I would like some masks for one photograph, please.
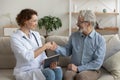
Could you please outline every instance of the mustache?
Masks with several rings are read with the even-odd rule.
[[[86,30],[88,29],[84,28],[79,27],[79,31],[81,32],[88,31]]]

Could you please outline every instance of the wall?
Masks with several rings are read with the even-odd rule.
[[[39,15],[38,17],[40,18],[47,15],[51,15],[59,17],[62,21],[63,25],[62,28],[59,29],[50,33],[52,35],[68,35],[68,31],[67,33],[68,27],[68,15],[66,14],[68,11],[68,4],[69,6],[68,0],[0,0],[0,36],[3,36],[3,27],[9,26],[8,25],[12,22],[12,24],[17,25],[15,21],[16,14],[17,15],[20,11],[22,9],[27,8],[31,8],[37,11]],[[40,31],[41,34],[44,34],[45,31],[37,29],[39,31]]]
[[[117,4],[116,3],[117,0],[103,0],[105,1],[101,0],[71,0],[72,4],[71,2],[71,11],[74,12],[79,12],[79,10],[88,9],[93,10],[95,12],[99,13],[103,13],[103,9],[106,9],[106,12],[109,13],[114,13],[114,10],[118,13],[120,10],[117,10],[116,7]],[[119,17],[118,15],[108,14],[101,14],[103,15],[97,14],[97,20],[100,26],[100,28],[109,27],[116,27],[116,26],[120,25],[120,24],[118,21],[120,20],[116,21],[116,16]],[[76,21],[76,16],[77,18],[76,14],[73,14],[72,19],[72,25],[74,28],[75,24],[74,24]],[[116,22],[118,22],[118,25],[117,24]]]
[[[63,24],[62,28],[59,29],[50,33],[50,35],[68,35],[68,13],[67,15],[69,8],[69,0],[0,0],[0,36],[3,36],[3,27],[5,27],[9,25],[10,24],[14,24],[15,26],[17,25],[15,21],[15,19],[16,15],[21,11],[19,10],[26,8],[30,8],[34,9],[38,12],[39,16],[39,18],[40,18],[46,15],[50,15],[57,16],[61,19]],[[44,32],[46,31],[37,29],[36,30],[41,32],[39,33],[43,35],[45,34]],[[118,26],[120,26],[120,23],[118,23]],[[120,17],[119,15],[119,19],[120,21]]]

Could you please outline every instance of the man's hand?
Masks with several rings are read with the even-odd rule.
[[[50,50],[54,50],[52,51],[57,50],[55,49],[59,46],[54,42],[55,41],[51,42],[52,48],[51,46]]]
[[[73,70],[71,71],[77,72],[77,70],[78,70],[76,65],[72,64],[69,64],[68,66],[68,70]]]

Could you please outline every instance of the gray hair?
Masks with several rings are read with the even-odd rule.
[[[85,22],[86,21],[87,21],[91,23],[94,28],[96,24],[96,17],[95,13],[91,10],[82,10],[80,11],[78,16],[81,17],[83,17]]]

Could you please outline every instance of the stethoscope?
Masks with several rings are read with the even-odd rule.
[[[37,39],[34,33],[31,34],[34,36],[34,37],[38,46],[39,46],[38,40]],[[23,38],[27,40],[27,39],[24,35]]]

